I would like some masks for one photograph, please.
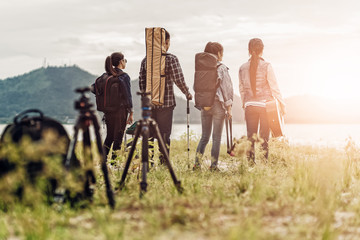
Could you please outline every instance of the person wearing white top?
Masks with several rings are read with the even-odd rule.
[[[264,46],[262,40],[258,38],[254,38],[249,41],[248,50],[251,57],[248,62],[244,63],[239,70],[239,88],[242,101],[242,106],[245,111],[245,116],[247,131],[247,136],[251,143],[251,148],[248,154],[248,159],[251,164],[255,164],[255,156],[254,145],[257,138],[258,132],[260,129],[260,137],[263,141],[262,146],[266,160],[268,157],[268,141],[270,132],[268,122],[266,111],[266,102],[276,98],[280,104],[281,112],[285,114],[285,103],[280,92],[271,63],[265,61],[262,57]]]

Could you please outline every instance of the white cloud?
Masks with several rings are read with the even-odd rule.
[[[349,54],[360,55],[358,44],[360,35],[359,26],[360,20],[359,13],[360,2],[353,0],[346,0],[338,2],[303,0],[290,1],[284,0],[267,1],[263,0],[243,1],[245,0],[201,1],[157,0],[153,1],[141,0],[111,0],[107,1],[87,0],[72,1],[68,0],[14,0],[1,2],[0,28],[3,34],[0,40],[0,79],[20,74],[41,66],[45,56],[52,65],[68,63],[76,64],[94,74],[102,74],[105,57],[114,51],[123,51],[129,61],[127,70],[131,77],[137,77],[141,59],[145,56],[144,35],[144,27],[163,26],[169,30],[172,39],[170,51],[178,56],[182,65],[188,84],[192,87],[195,53],[203,50],[207,41],[219,41],[225,47],[224,63],[230,67],[230,71],[237,94],[237,70],[241,63],[247,61],[247,42],[252,37],[261,37],[265,44],[264,57],[273,64],[282,90],[286,96],[309,91],[309,86],[316,90],[323,82],[325,87],[326,80],[318,79],[326,67],[320,68],[317,73],[311,66],[324,59],[332,59],[339,63],[344,56],[349,60]],[[356,65],[351,64],[350,68],[342,66],[347,72],[347,84],[351,85],[351,78],[358,73]],[[328,60],[327,65],[333,67],[337,65]],[[315,72],[316,78],[305,71]],[[332,75],[340,76],[341,70]],[[314,87],[313,82],[320,82]],[[334,48],[339,49],[334,53]]]

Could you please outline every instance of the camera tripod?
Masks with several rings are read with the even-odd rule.
[[[100,132],[99,131],[100,127],[95,114],[92,109],[93,105],[89,102],[89,98],[84,94],[90,91],[90,88],[86,87],[87,88],[79,88],[74,91],[81,94],[80,100],[75,101],[75,109],[79,110],[80,114],[74,126],[74,135],[69,147],[65,163],[65,166],[68,171],[72,160],[76,159],[75,153],[75,149],[78,139],[78,135],[80,130],[82,130],[83,138],[83,144],[84,166],[86,170],[86,177],[84,193],[86,197],[92,197],[93,192],[91,188],[90,189],[91,184],[95,184],[96,182],[95,176],[92,168],[93,166],[93,159],[91,151],[90,126],[93,125],[96,139],[97,149],[99,153],[101,160],[101,167],[104,177],[106,188],[106,192],[109,204],[111,208],[114,208],[115,204],[114,196],[108,174],[107,164],[106,163],[107,159],[105,155],[101,140]]]
[[[137,141],[140,135],[142,136],[142,175],[141,174],[142,179],[140,183],[140,198],[147,190],[147,173],[149,169],[148,143],[150,132],[151,130],[155,135],[158,140],[160,148],[164,154],[165,161],[164,161],[169,171],[175,186],[178,192],[181,193],[183,192],[183,188],[181,187],[181,183],[177,178],[170,162],[168,152],[166,148],[165,144],[161,136],[160,131],[157,124],[155,120],[151,119],[151,107],[150,98],[148,97],[149,93],[138,92],[137,95],[141,95],[142,111],[142,119],[138,121],[134,134],[135,135],[123,172],[122,177],[119,183],[119,190],[123,189],[125,185],[125,181],[130,165],[134,152],[136,148]]]

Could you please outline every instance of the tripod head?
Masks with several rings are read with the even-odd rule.
[[[141,96],[141,100],[142,116],[144,120],[149,119],[151,116],[151,106],[152,106],[150,97],[148,97],[152,94],[149,92],[136,92],[138,93],[136,94]]]
[[[93,105],[90,101],[89,97],[85,94],[91,90],[89,87],[82,87],[84,88],[79,88],[75,89],[76,94],[77,93],[80,93],[81,95],[79,100],[76,100],[74,106],[76,110],[80,110],[80,112],[82,112],[89,111],[92,106],[93,108]]]

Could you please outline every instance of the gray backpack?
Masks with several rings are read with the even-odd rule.
[[[217,68],[218,68],[217,59],[216,55],[210,53],[202,52],[195,55],[195,65],[194,84],[193,88],[195,92],[195,107],[199,109],[206,107],[211,107],[214,103],[216,92],[219,86],[220,82],[218,77]]]

